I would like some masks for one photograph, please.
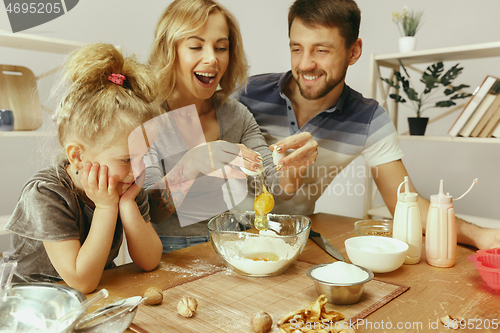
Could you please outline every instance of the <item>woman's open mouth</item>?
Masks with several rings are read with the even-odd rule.
[[[205,85],[210,85],[214,82],[217,75],[217,73],[198,72],[195,72],[195,76],[199,82]]]

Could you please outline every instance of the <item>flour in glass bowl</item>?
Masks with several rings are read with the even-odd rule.
[[[265,231],[260,231],[259,235],[269,237],[260,237],[242,233],[239,240],[230,240],[222,242],[219,247],[219,250],[229,263],[237,269],[245,273],[255,275],[263,275],[273,273],[277,271],[293,261],[299,249],[302,244],[299,243],[291,245],[272,231],[269,230]]]

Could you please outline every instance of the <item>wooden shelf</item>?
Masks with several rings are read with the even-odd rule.
[[[41,137],[52,136],[56,136],[56,132],[36,131],[0,131],[0,137]]]
[[[85,45],[85,43],[78,42],[59,39],[41,36],[19,33],[12,33],[4,30],[0,30],[0,46],[28,50],[62,54],[67,54]]]
[[[399,141],[421,141],[444,142],[467,143],[485,143],[500,144],[500,138],[489,138],[467,137],[462,137],[440,136],[431,136],[399,135]]]
[[[494,42],[468,45],[435,49],[416,51],[405,53],[398,53],[379,55],[374,55],[374,60],[382,66],[391,67],[399,67],[399,59],[406,65],[422,63],[432,63],[438,61],[450,61],[496,57],[500,55],[500,41],[498,42]]]

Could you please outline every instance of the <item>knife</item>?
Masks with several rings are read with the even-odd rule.
[[[309,237],[312,240],[331,256],[340,261],[344,261],[345,263],[345,260],[341,253],[325,238],[318,233],[314,231],[311,228],[310,232]]]

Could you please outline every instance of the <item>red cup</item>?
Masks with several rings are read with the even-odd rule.
[[[492,254],[481,254],[477,253],[468,257],[469,261],[471,261],[477,269],[483,280],[489,287],[496,290],[500,290],[500,255]]]
[[[496,248],[488,249],[486,249],[479,250],[475,253],[480,254],[491,254],[500,255],[500,247]]]

